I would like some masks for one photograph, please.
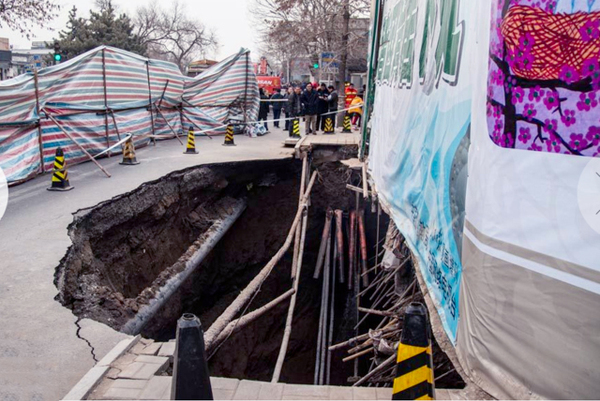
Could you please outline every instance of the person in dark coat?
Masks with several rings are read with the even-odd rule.
[[[316,135],[316,127],[315,125],[319,98],[318,97],[317,91],[312,88],[312,84],[308,83],[306,86],[306,89],[302,94],[301,100],[304,112],[305,120],[305,132],[307,135],[312,133],[312,134]]]
[[[328,106],[327,97],[329,93],[325,84],[326,83],[322,83],[317,91],[319,100],[318,101],[317,110],[316,131],[320,130],[324,131],[325,123],[325,116],[322,115],[328,112]]]
[[[284,97],[287,101],[283,103],[283,111],[285,119],[285,126],[284,130],[287,131],[289,130],[290,121],[289,119],[291,115],[290,111],[288,109],[288,103],[290,96],[294,95],[294,90],[292,86],[289,86],[286,93]]]
[[[288,118],[296,118],[302,115],[301,90],[299,86],[295,86],[294,90],[288,97],[288,101],[286,106],[286,110],[288,114]],[[290,123],[288,126],[291,135],[294,125]]]
[[[279,128],[279,121],[283,104],[284,103],[280,100],[284,99],[284,96],[282,95],[280,90],[275,92],[270,99],[274,102],[272,102],[274,125],[275,127]]]
[[[335,128],[336,122],[336,116],[338,108],[338,103],[339,99],[338,94],[334,87],[335,86],[329,85],[328,88],[328,94],[327,98],[328,108],[329,113],[332,113],[333,120],[334,124],[334,128]]]
[[[259,89],[260,99],[260,104],[258,116],[258,122],[262,121],[266,121],[264,123],[264,127],[268,130],[268,126],[266,122],[269,111],[269,103],[268,101],[269,99],[262,88]]]

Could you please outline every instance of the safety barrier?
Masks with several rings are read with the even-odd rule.
[[[51,182],[51,187],[47,188],[47,190],[52,191],[68,191],[73,189],[74,187],[70,185],[68,178],[68,173],[66,167],[66,163],[64,153],[62,148],[58,147],[56,150],[53,172]]]
[[[433,368],[432,363],[432,349],[428,326],[427,309],[420,303],[412,303],[407,307],[404,317],[404,324],[400,342],[398,346],[396,377],[393,384],[393,400],[435,400]]]

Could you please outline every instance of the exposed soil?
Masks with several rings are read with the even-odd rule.
[[[219,164],[193,168],[173,173],[92,208],[79,211],[68,229],[73,243],[55,272],[55,284],[59,290],[57,299],[79,317],[87,317],[104,323],[118,330],[149,302],[166,282],[184,268],[186,262],[198,246],[198,238],[210,230],[213,222],[227,215],[231,207],[242,200],[246,203],[246,210],[205,259],[142,330],[141,335],[163,341],[174,338],[177,320],[184,312],[198,315],[204,327],[208,328],[283,244],[298,206],[301,165],[299,161],[283,160]],[[343,210],[345,214],[359,202],[359,207],[364,208],[368,245],[384,238],[389,218],[382,212],[377,236],[377,214],[356,193],[346,189],[346,184],[360,185],[361,176],[335,160],[355,156],[355,149],[324,149],[313,152],[312,167],[318,169],[319,177],[311,195],[303,266],[291,337],[281,377],[281,382],[313,384],[322,279],[312,279],[327,208]],[[289,302],[283,302],[253,323],[231,336],[210,358],[209,367],[212,375],[255,380],[270,380],[280,347]],[[249,312],[265,304],[291,288],[291,248],[270,275],[245,312]],[[347,290],[347,285],[336,284],[335,328],[333,344],[355,336],[356,314],[353,293]],[[347,378],[354,375],[353,364],[340,361],[347,355],[343,348],[332,355],[331,385],[349,385]],[[434,348],[434,366],[444,366],[440,374],[453,369],[439,348]],[[376,326],[380,321],[373,317],[361,325],[360,334]],[[367,359],[363,357],[358,369],[364,374],[369,367]],[[461,378],[451,373],[444,378],[451,385]],[[369,245],[370,266],[374,264],[374,247]]]

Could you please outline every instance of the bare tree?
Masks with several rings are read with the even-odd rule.
[[[0,0],[0,27],[7,27],[20,33],[28,39],[31,37],[31,30],[32,24],[43,28],[48,27],[48,23],[56,17],[59,10],[60,6],[56,4],[54,0]]]
[[[250,10],[259,29],[262,41],[261,50],[266,50],[267,54],[278,57],[294,58],[302,56],[317,56],[320,52],[327,51],[341,56],[348,53],[348,49],[352,49],[358,40],[362,40],[361,32],[352,32],[353,26],[350,27],[347,35],[343,35],[345,23],[344,15],[350,18],[368,17],[370,0],[254,0],[253,6]],[[276,60],[284,64],[287,60]]]
[[[178,65],[181,71],[185,71],[186,66],[195,58],[210,50],[216,50],[218,43],[214,33],[207,30],[205,26],[200,21],[190,18],[186,12],[185,7],[176,0],[172,2],[168,10],[162,9],[157,1],[153,0],[152,2],[137,9],[134,19],[136,29],[135,34],[140,37],[142,42],[147,48],[148,56],[171,61]]]

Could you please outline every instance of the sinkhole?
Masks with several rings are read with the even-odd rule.
[[[56,299],[79,317],[93,319],[119,330],[162,341],[174,338],[178,318],[184,313],[193,313],[199,317],[205,330],[211,325],[283,245],[298,208],[302,161],[287,159],[240,162],[206,165],[175,172],[91,208],[78,211],[68,229],[73,243],[56,269],[54,281],[59,291]],[[328,208],[343,210],[345,218],[356,205],[365,210],[365,229],[370,267],[375,264],[377,240],[383,242],[390,220],[384,212],[377,214],[371,203],[347,188],[347,184],[360,186],[361,174],[339,161],[356,156],[353,148],[325,148],[312,152],[310,167],[319,171],[310,199],[302,270],[293,321],[293,328],[280,381],[288,383],[313,384],[320,315],[323,273],[317,280],[313,276]],[[212,354],[209,363],[210,375],[270,382],[281,344],[289,301],[277,305],[253,322],[234,333]],[[378,326],[381,316],[368,316],[357,331],[355,292],[340,282],[334,290],[332,345],[341,342]],[[242,312],[250,312],[266,304],[291,288],[292,245]],[[369,358],[360,358],[358,364],[343,362],[347,349],[331,352],[330,385],[351,385],[357,374],[366,373],[371,365]],[[464,383],[444,353],[434,343],[434,366],[440,367],[435,376],[445,375],[437,387],[462,388]],[[212,244],[199,265],[179,283],[175,280],[208,243]],[[149,315],[149,306],[162,297],[166,299]],[[404,277],[414,276],[410,262],[403,272]],[[342,227],[347,238],[348,232],[347,220]],[[371,307],[370,301],[366,298],[361,306]],[[138,319],[143,315],[151,316],[142,322]],[[372,385],[392,385],[383,381]]]

